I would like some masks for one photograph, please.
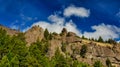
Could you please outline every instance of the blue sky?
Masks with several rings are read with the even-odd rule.
[[[49,28],[47,29],[51,32],[55,32],[60,33],[61,29],[64,27],[68,29],[68,31],[70,31],[74,32],[80,36],[83,35],[89,38],[94,37],[92,38],[97,38],[100,36],[102,36],[105,40],[109,38],[112,38],[116,40],[120,40],[120,4],[120,0],[0,0],[0,24],[11,28],[16,29],[19,27],[20,27],[21,31],[25,31],[35,25],[38,25],[44,28]]]

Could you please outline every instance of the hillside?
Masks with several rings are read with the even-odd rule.
[[[0,28],[6,30],[7,34],[3,36],[2,35],[4,34],[0,33],[0,66],[3,65],[7,65],[11,67],[13,67],[12,64],[18,66],[36,67],[96,67],[95,65],[100,65],[97,67],[106,67],[109,65],[112,65],[116,67],[120,67],[120,44],[113,44],[100,42],[88,40],[89,39],[82,39],[82,38],[77,36],[74,32],[68,32],[64,27],[60,34],[55,33],[49,33],[47,29],[45,30],[38,26],[34,26],[30,29],[24,33],[14,30],[8,28],[3,26],[0,26]],[[6,35],[10,35],[12,37],[10,37]],[[108,65],[106,63],[107,60],[108,63]],[[3,32],[1,29],[0,31]],[[13,36],[14,35],[16,36]]]
[[[0,28],[4,29],[5,31],[6,29],[7,34],[13,36],[14,35],[18,35],[16,34],[21,33],[19,31],[12,29],[6,27],[2,25],[0,25]]]

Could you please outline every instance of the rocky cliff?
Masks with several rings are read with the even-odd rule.
[[[84,39],[83,39],[79,37],[73,32],[69,32],[64,28],[60,34],[54,33],[50,34],[52,35],[52,39],[47,41],[50,43],[49,50],[47,54],[49,55],[46,55],[50,57],[54,56],[55,50],[57,49],[61,50],[60,51],[62,55],[63,53],[64,57],[68,56],[76,60],[77,60],[88,63],[88,64],[93,65],[93,64],[96,60],[100,60],[104,65],[105,67],[106,65],[106,59],[109,58],[113,65],[117,66],[115,67],[120,67],[120,44],[116,44],[102,43],[88,40]],[[25,39],[27,43],[27,46],[31,46],[30,45],[38,40],[41,41],[44,39],[44,31],[41,27],[37,26],[33,26],[32,28],[25,32]],[[86,45],[87,47],[87,51],[85,56],[83,59],[80,55],[80,50],[82,46],[82,45]],[[15,35],[19,33],[19,32],[2,26],[0,26],[0,28],[2,28],[6,30],[9,35]],[[63,45],[65,45],[65,50],[67,51],[64,51],[61,49]]]

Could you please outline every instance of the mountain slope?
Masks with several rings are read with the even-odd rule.
[[[14,35],[18,35],[16,34],[21,33],[19,31],[12,29],[6,27],[2,25],[0,25],[0,29],[1,28],[7,31],[7,34],[13,36]]]
[[[48,33],[48,37],[45,37],[45,33],[43,29],[41,27],[37,26],[33,26],[33,27],[24,33],[25,39],[26,43],[27,41],[26,47],[27,45],[29,49],[33,47],[36,43],[39,45],[44,44],[42,45],[47,45],[48,49],[47,47],[47,50],[45,50],[45,56],[50,58],[50,59],[54,57],[56,52],[56,49],[58,49],[63,56],[67,58],[68,58],[68,57],[73,59],[74,60],[79,60],[77,61],[87,63],[92,66],[97,60],[100,60],[105,67],[106,65],[106,60],[109,58],[113,66],[114,65],[115,65],[119,67],[120,65],[120,44],[114,44],[99,42],[93,41],[86,39],[82,39],[82,38],[77,36],[74,32],[66,32],[68,31],[64,28],[60,34],[54,33]],[[18,36],[16,35],[20,33],[23,33],[15,30],[13,30],[3,26],[0,26],[0,28],[1,28],[7,31],[8,34],[12,36],[14,35]],[[40,48],[39,46],[40,50],[45,49],[46,49],[46,48],[41,46]],[[82,50],[83,46],[83,45],[87,47]],[[80,54],[82,53],[83,55]]]

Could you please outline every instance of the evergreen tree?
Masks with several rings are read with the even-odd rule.
[[[116,41],[112,39],[107,39],[109,40],[105,42],[112,44],[116,44]]]
[[[104,42],[101,36],[98,38],[98,42]]]
[[[44,34],[45,39],[48,40],[49,36],[49,33],[47,29],[45,29]]]
[[[83,34],[82,39],[86,39],[85,38]]]
[[[81,57],[83,57],[84,58],[87,51],[87,46],[86,45],[82,45],[80,52]]]

